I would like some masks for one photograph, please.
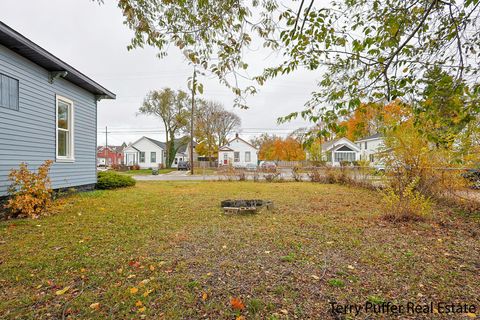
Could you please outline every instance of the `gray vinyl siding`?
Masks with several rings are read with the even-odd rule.
[[[36,169],[45,160],[54,160],[50,174],[53,188],[65,188],[96,183],[96,100],[93,94],[63,79],[56,79],[53,84],[49,84],[49,73],[44,69],[0,45],[0,73],[19,81],[18,110],[0,107],[0,196],[5,195],[9,184],[8,174],[12,168],[17,168],[21,162],[27,162],[30,168]],[[60,95],[73,101],[74,111],[74,163],[55,162],[56,154],[56,95]]]

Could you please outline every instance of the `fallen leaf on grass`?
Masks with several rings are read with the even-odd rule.
[[[56,295],[62,295],[66,293],[70,288],[70,286],[65,287],[64,289],[56,291]]]
[[[154,271],[155,269],[156,268],[152,265],[150,265],[149,269],[151,270],[149,271]]]
[[[354,270],[356,268],[354,266],[350,265],[348,265],[347,268],[351,270]]]
[[[138,307],[142,307],[143,305],[143,303],[139,300],[134,304]]]
[[[143,313],[144,311],[145,313],[146,309],[145,307],[142,307],[138,309],[138,311]]]
[[[131,287],[133,288],[129,288],[131,289],[129,290],[131,294],[136,294],[138,292],[138,288],[134,287]]]
[[[243,316],[240,316],[236,317],[236,320],[245,320],[247,319]]]
[[[149,279],[145,279],[143,280],[139,283],[139,286],[143,286],[149,282],[151,281]]]
[[[141,266],[140,262],[131,260],[130,262],[129,260],[129,266],[136,268],[139,268]]]
[[[476,319],[476,314],[474,313],[467,313],[466,315],[470,318],[474,319],[475,317]]]
[[[208,296],[209,295],[205,292],[203,292],[202,295],[202,300],[205,301],[207,300]]]
[[[246,307],[245,306],[240,298],[234,297],[233,296],[230,300],[230,303],[233,309],[238,310],[242,310]]]
[[[98,302],[96,303],[92,303],[90,306],[91,309],[98,310],[100,308],[100,304]]]
[[[146,297],[155,290],[152,289],[150,290],[146,290],[143,294],[144,297]]]

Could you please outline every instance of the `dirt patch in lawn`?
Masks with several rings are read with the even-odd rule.
[[[405,304],[410,301],[420,304],[443,301],[479,304],[480,262],[480,230],[478,218],[442,210],[423,222],[404,224],[391,224],[379,218],[382,212],[378,193],[340,186],[305,183],[200,182],[139,182],[135,188],[79,194],[68,198],[59,214],[38,220],[21,220],[0,222],[0,318],[94,318],[234,319],[240,315],[248,319],[333,319],[343,317],[331,313],[330,302],[363,304],[367,301]],[[260,213],[225,216],[220,208],[220,201],[228,198],[261,198],[275,201],[275,210]],[[402,315],[402,318],[430,318],[431,314]],[[465,319],[465,313],[447,317]],[[357,317],[363,319],[369,315],[363,313]]]

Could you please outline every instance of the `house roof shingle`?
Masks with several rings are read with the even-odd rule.
[[[189,144],[189,140],[186,139],[189,137],[183,137],[181,138],[175,139],[174,142],[175,147],[178,147],[177,152],[178,153],[185,153],[187,148]],[[145,137],[143,138],[145,138],[158,146],[163,149],[166,149],[166,143],[151,138]],[[196,141],[195,143],[194,141],[194,148],[197,144]]]

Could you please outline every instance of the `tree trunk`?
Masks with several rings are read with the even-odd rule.
[[[170,134],[169,143],[167,146],[167,151],[169,156],[168,163],[167,161],[168,168],[172,168],[171,167],[175,158],[176,150],[174,144],[175,136],[174,132],[170,131]]]
[[[170,140],[169,135],[169,131],[167,128],[166,133],[166,142],[165,159],[165,164],[166,168],[171,168],[170,153],[169,154],[170,146]]]

